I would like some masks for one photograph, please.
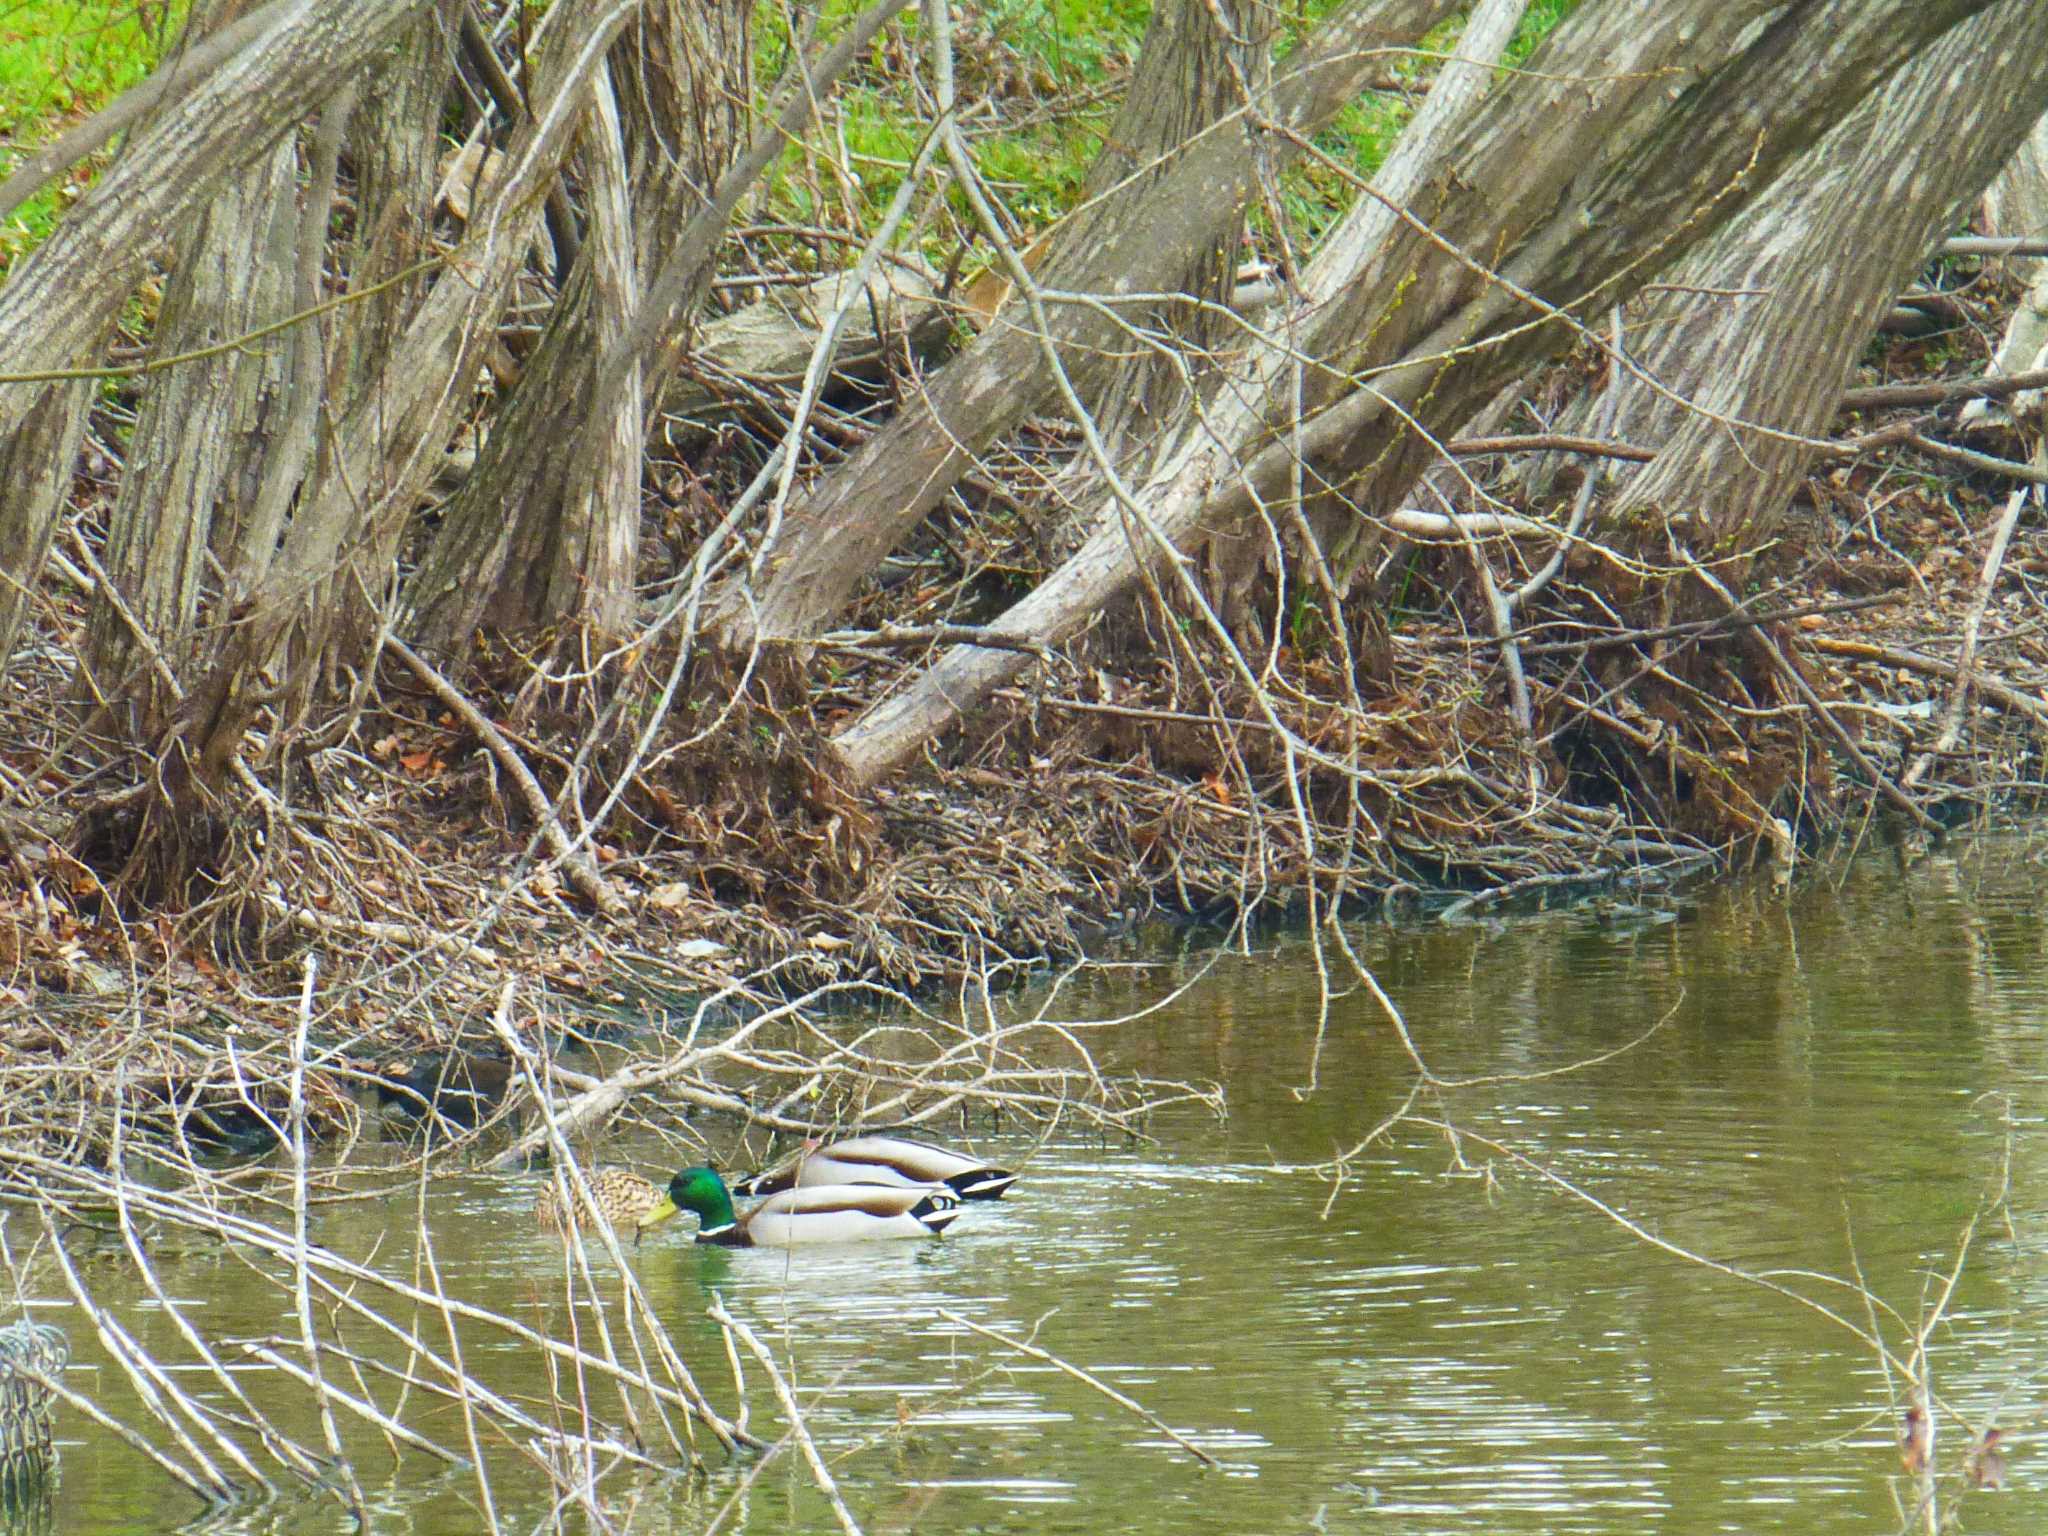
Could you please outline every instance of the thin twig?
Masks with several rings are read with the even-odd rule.
[[[1181,1434],[1144,1406],[1085,1370],[1031,1343],[969,1319],[951,1309],[937,1308],[937,1315],[950,1323],[995,1340],[1011,1350],[1050,1365],[1087,1385],[1145,1421],[1204,1465],[1214,1468],[1221,1465],[1217,1459]]]
[[[368,1516],[363,1495],[342,1443],[321,1365],[320,1342],[314,1327],[310,1301],[308,1250],[308,1159],[306,1134],[305,1065],[318,969],[318,957],[309,951],[303,962],[303,977],[296,1031],[292,1039],[288,1123],[293,1182],[293,1289],[294,1311],[311,1378],[319,1391],[320,1421],[330,1460],[361,1530],[368,1528]]]
[[[1943,724],[1933,747],[1922,753],[1904,774],[1903,784],[1910,788],[1924,775],[1935,756],[1952,750],[1960,736],[1962,715],[1970,687],[1983,618],[1998,580],[2018,517],[2031,497],[2023,486],[2011,492],[1984,557],[1978,583],[1965,623],[1956,674],[1946,706]]]
[[[731,1333],[762,1366],[781,1405],[792,1433],[811,1470],[814,1480],[831,1505],[840,1526],[847,1536],[862,1536],[861,1528],[855,1520],[806,1425],[802,1412],[785,1378],[775,1364],[772,1354],[751,1328],[733,1316],[719,1298],[708,1311],[708,1315]]]

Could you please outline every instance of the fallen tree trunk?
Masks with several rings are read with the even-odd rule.
[[[1725,223],[1916,51],[1986,6],[1985,0],[1929,6],[1906,0],[1815,0],[1759,29],[1750,11],[1699,0],[1667,0],[1653,21],[1625,8],[1582,8],[1553,32],[1531,67],[1491,95],[1439,177],[1414,204],[1429,218],[1406,220],[1304,330],[1303,348],[1315,361],[1297,390],[1306,420],[1213,441],[1199,431],[1176,467],[1109,507],[1087,545],[992,627],[1007,638],[1051,644],[1067,637],[1148,571],[1172,567],[1210,531],[1286,499],[1288,479],[1306,465],[1308,490],[1326,495],[1325,536],[1356,567],[1382,539],[1373,515],[1390,511],[1441,442],[1506,383],[1570,338],[1573,309],[1616,302]],[[872,783],[1022,669],[1021,652],[957,648],[833,736],[830,751],[854,783]],[[1565,78],[1581,110],[1569,132],[1556,123]],[[2020,8],[2048,23],[2048,3],[2024,0]],[[1674,69],[1696,82],[1682,91],[1667,83]],[[1496,267],[1468,253],[1505,251]]]
[[[705,322],[660,402],[664,442],[671,448],[689,449],[706,443],[724,423],[748,412],[747,396],[799,384],[828,316],[843,305],[853,273],[836,271],[794,287],[771,288],[763,298]],[[952,307],[940,301],[940,277],[918,260],[886,261],[847,310],[831,376],[839,382],[871,382],[892,350],[902,346],[917,360],[934,363],[941,356],[952,326]]]
[[[1112,362],[1121,328],[1110,311],[1119,295],[1148,295],[1231,228],[1262,173],[1269,175],[1299,154],[1299,140],[1327,125],[1375,71],[1378,51],[1410,44],[1451,9],[1438,0],[1355,0],[1327,19],[1282,63],[1260,116],[1242,108],[1183,148],[1153,181],[1133,189],[1128,181],[1063,223],[1039,271],[1040,290],[1072,297],[1052,303],[1053,344],[1073,386],[1085,393]],[[735,581],[720,594],[711,613],[730,645],[744,650],[757,636],[794,639],[814,635],[841,609],[857,585],[941,499],[995,439],[1058,392],[1036,330],[999,318],[932,380],[882,432],[789,507],[772,547],[758,563],[761,577]]]

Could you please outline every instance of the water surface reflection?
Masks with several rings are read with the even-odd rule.
[[[1183,1002],[1090,1041],[1104,1067],[1225,1082],[1229,1121],[1175,1112],[1142,1147],[1065,1134],[1036,1151],[1013,1198],[973,1210],[945,1242],[780,1255],[651,1243],[634,1258],[641,1279],[713,1391],[729,1391],[707,1305],[720,1296],[785,1358],[854,1509],[870,1532],[1583,1532],[1895,1529],[1893,1410],[1880,1366],[1849,1333],[1790,1301],[1683,1263],[1483,1149],[1411,1125],[1356,1161],[1339,1193],[1305,1169],[1350,1146],[1407,1091],[1406,1058],[1366,994],[1338,999],[1317,1038],[1315,967],[1298,935],[1224,962]],[[1354,937],[1442,1076],[1537,1073],[1612,1050],[1669,1018],[1638,1048],[1577,1074],[1454,1090],[1426,1107],[1569,1178],[1654,1236],[1735,1266],[1847,1276],[1855,1265],[1901,1315],[1916,1316],[2010,1152],[2011,1214],[1983,1223],[1933,1358],[1943,1399],[1980,1426],[1995,1413],[2018,1442],[2008,1493],[1966,1500],[1970,1530],[2034,1530],[2040,1374],[2048,1364],[2048,1196],[2038,1179],[2048,933],[2035,843],[1993,838],[1902,867],[1873,855],[1780,901],[1746,885],[1688,897],[1670,922],[1575,911],[1464,927],[1362,925]],[[437,1180],[429,1204],[449,1289],[563,1327],[557,1249],[524,1228],[533,1182],[474,1174]],[[192,1511],[158,1474],[68,1415],[61,1531],[164,1531]],[[368,1435],[352,1440],[383,1529],[477,1529],[473,1481],[390,1459]],[[214,1336],[288,1333],[284,1298],[223,1253],[167,1262],[165,1280]],[[1210,1473],[1085,1385],[942,1318],[941,1309],[1042,1344],[1145,1404],[1224,1463]],[[739,1470],[619,1493],[623,1528],[700,1531],[739,1484]],[[412,1200],[397,1196],[326,1215],[321,1237],[340,1252],[404,1268]],[[829,1529],[831,1517],[792,1458],[745,1493],[740,1530]],[[1192,959],[1095,979],[1061,995],[1066,1016],[1117,1011],[1172,985]],[[502,1390],[540,1395],[545,1381],[529,1351],[478,1338],[469,1363]],[[153,1350],[181,1357],[168,1319],[106,1272],[94,1282]],[[124,1396],[75,1314],[54,1308],[87,1362],[80,1384],[117,1407]],[[499,1514],[524,1529],[545,1518],[544,1501],[510,1475]],[[251,1525],[341,1528],[330,1504],[253,1516]],[[418,1407],[423,1433],[458,1438],[453,1409]],[[1848,1292],[1790,1280],[1862,1324]],[[774,1424],[774,1403],[755,1381],[755,1424]]]

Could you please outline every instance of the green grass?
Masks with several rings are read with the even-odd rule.
[[[1503,63],[1509,67],[1519,66],[1526,61],[1540,42],[1568,15],[1576,8],[1578,0],[1532,0],[1525,13],[1515,35],[1505,52]]]
[[[147,75],[168,40],[175,36],[187,6],[182,0],[0,0],[0,171],[13,166],[15,154],[50,139]],[[65,178],[43,189],[0,227],[0,269],[45,237],[64,207],[88,184],[105,159],[98,155]]]
[[[1023,231],[1040,230],[1071,206],[1098,149],[1144,32],[1149,0],[985,0],[962,9],[956,40],[960,99],[996,102],[999,120],[971,116],[967,124],[977,163]],[[7,150],[39,144],[144,76],[181,22],[189,0],[0,0],[0,170]],[[920,58],[919,24],[913,15],[877,44],[870,65],[850,76],[838,97],[839,126],[858,181],[845,188],[800,147],[789,151],[770,180],[765,212],[771,219],[870,228],[894,195],[920,143],[921,117],[902,68],[902,54]],[[1332,157],[1364,175],[1377,169],[1410,115],[1412,103],[1397,94],[1369,94],[1347,108],[1319,142]],[[30,201],[0,229],[0,269],[41,239],[105,161],[98,156]],[[1314,239],[1352,198],[1344,179],[1323,168],[1299,165],[1284,181],[1285,210],[1300,238]],[[1510,64],[1522,62],[1576,0],[1534,0],[1507,57]],[[763,4],[757,18],[760,77],[770,78],[783,67],[787,46],[780,5]],[[943,266],[971,221],[956,189],[952,195],[957,228],[930,230],[926,255]],[[859,9],[864,0],[827,0],[827,31]],[[1397,60],[1395,73],[1421,79],[1433,67],[1425,55]],[[1078,103],[1071,111],[1036,112],[1034,95],[1065,96]],[[1423,52],[1455,46],[1456,23],[1424,40]],[[1311,25],[1335,0],[1308,0],[1299,25]]]
[[[1343,110],[1330,128],[1317,138],[1317,147],[1358,176],[1371,177],[1385,160],[1413,113],[1414,98],[1393,92],[1368,92]],[[1314,242],[1354,199],[1354,189],[1344,176],[1325,166],[1298,165],[1282,180],[1284,205],[1298,237]],[[1503,65],[1509,69],[1526,62],[1536,47],[1576,5],[1579,0],[1532,0],[1504,54]],[[1388,74],[1422,87],[1434,73],[1438,56],[1455,51],[1464,20],[1461,15],[1426,35],[1413,52],[1388,61]],[[1326,3],[1311,8],[1312,15],[1328,8]]]
[[[957,95],[962,104],[993,103],[997,119],[970,110],[965,125],[977,164],[996,196],[1027,235],[1049,224],[1073,204],[1115,109],[1118,85],[1135,58],[1149,9],[1145,0],[990,0],[961,10],[955,33]],[[923,139],[924,115],[905,76],[904,58],[916,59],[919,76],[928,80],[920,21],[909,12],[876,47],[868,68],[851,73],[838,94],[838,127],[858,178],[852,217],[861,229],[871,228],[896,192]],[[798,148],[785,155],[769,184],[768,216],[798,224],[847,222],[842,202],[849,194],[832,178],[819,150]],[[778,10],[765,7],[757,14],[758,75],[765,80],[781,69],[787,52]],[[956,188],[949,195],[954,227],[928,229],[926,257],[943,267],[974,219]],[[1077,111],[1039,111],[1039,97],[1081,97]],[[829,0],[827,26],[857,10],[856,0]]]

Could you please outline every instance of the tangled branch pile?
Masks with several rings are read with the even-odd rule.
[[[1260,5],[1158,4],[1139,48],[1062,78],[988,18],[894,0],[784,34],[747,4],[557,0],[540,15],[428,0],[202,2],[149,81],[18,165],[0,207],[126,136],[0,291],[0,731],[9,1005],[67,1044],[87,1017],[188,1059],[132,1075],[220,1086],[220,1023],[285,1029],[291,968],[317,950],[335,1060],[418,1040],[424,1018],[482,1017],[508,969],[562,1010],[659,1018],[720,994],[759,1009],[865,977],[907,986],[1001,974],[1154,910],[1242,912],[1458,888],[1463,903],[1769,856],[1883,809],[1922,829],[2033,792],[2043,673],[2028,496],[2039,488],[2044,156],[2045,0],[1819,0],[1765,10],[1692,0],[1544,7],[1354,0],[1307,24]],[[991,162],[1100,132],[1057,210],[1029,203]],[[911,129],[894,158],[849,149],[847,115],[869,100]],[[1364,143],[1362,101],[1399,137]]]

